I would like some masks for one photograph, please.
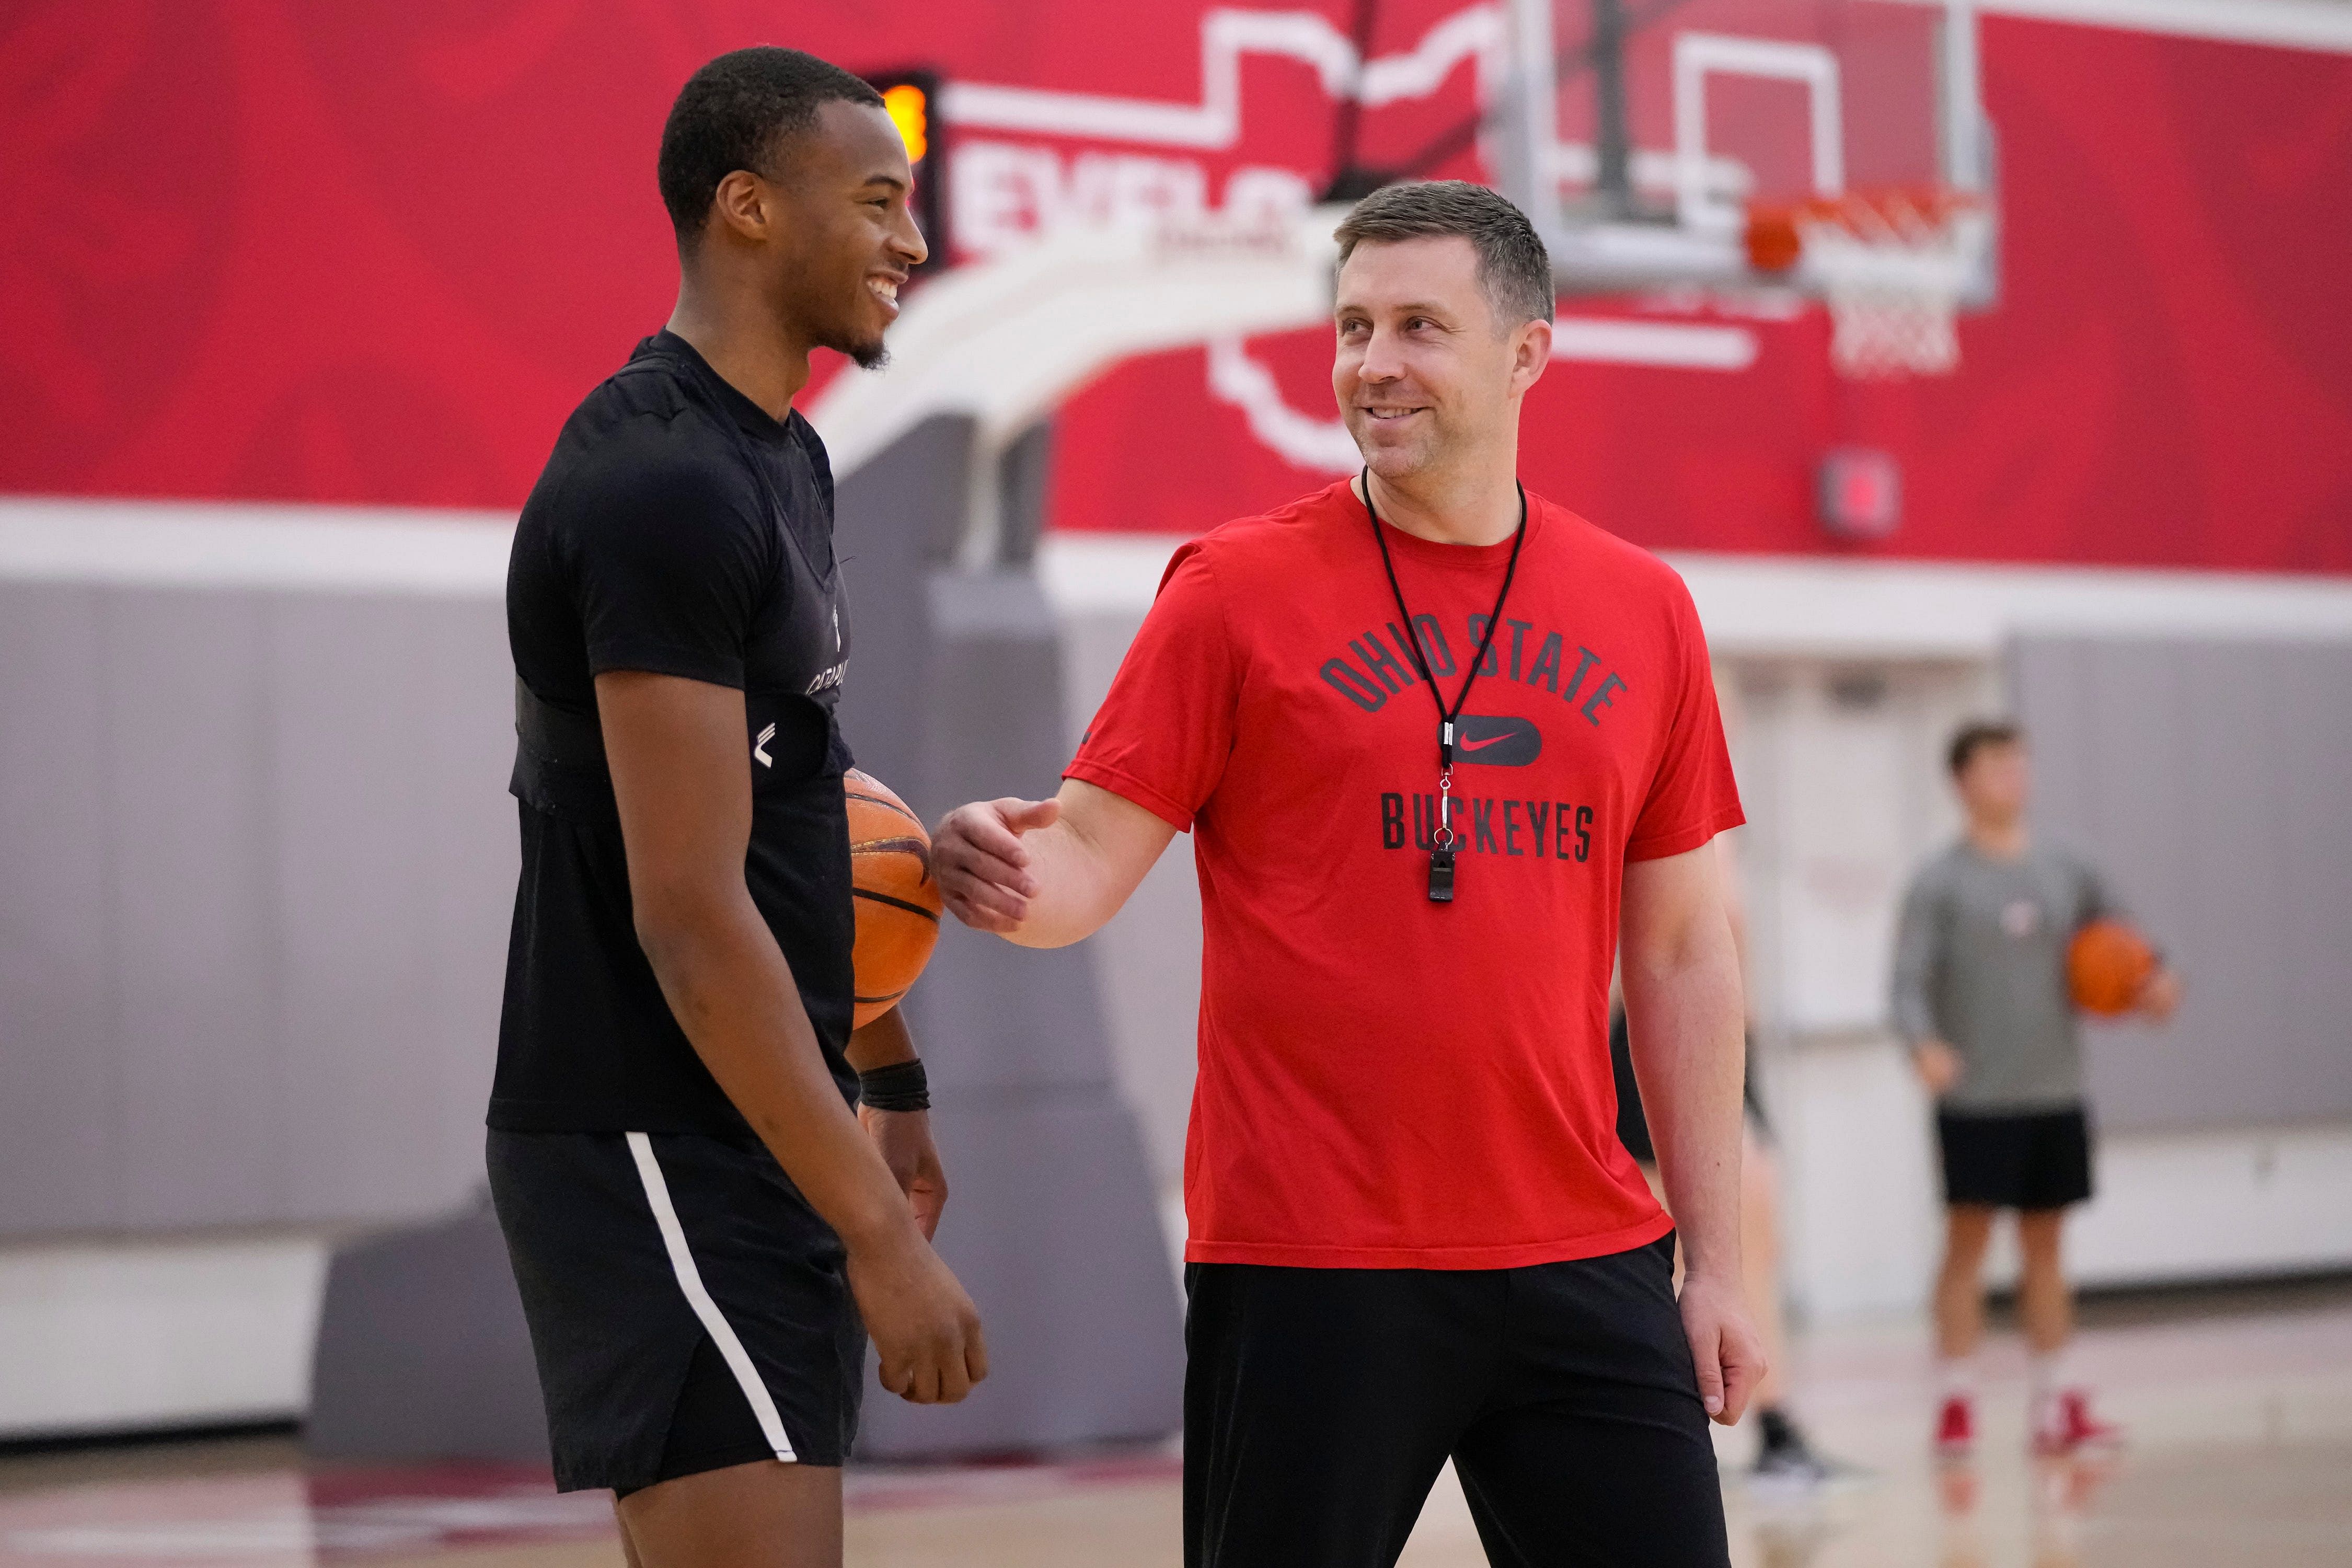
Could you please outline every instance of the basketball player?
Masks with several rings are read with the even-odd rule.
[[[1491,1560],[1507,1564],[1724,1565],[1727,1546],[1707,1418],[1736,1422],[1762,1366],[1742,1300],[1738,1225],[1741,994],[1712,838],[1740,820],[1699,625],[1683,584],[1664,565],[1516,483],[1518,413],[1549,359],[1553,300],[1547,253],[1518,209],[1484,187],[1451,182],[1393,187],[1364,199],[1339,228],[1334,389],[1365,471],[1265,515],[1227,524],[1182,549],[1055,799],[967,805],[943,822],[934,849],[945,900],[964,921],[1034,947],[1075,942],[1109,920],[1179,829],[1195,829],[1205,930],[1199,1068],[1187,1161],[1186,1561],[1195,1568],[1369,1568],[1395,1562],[1440,1467],[1454,1458]],[[1689,1268],[1677,1306],[1671,1225],[1615,1136],[1605,1017],[1612,957],[1621,942],[1639,1066]]]
[[[522,867],[488,1145],[489,1173],[539,1363],[559,1487],[614,1489],[629,1562],[642,1568],[839,1563],[840,1468],[855,1430],[868,1332],[886,1388],[917,1402],[958,1401],[986,1371],[974,1309],[928,1242],[944,1193],[910,1040],[895,1013],[852,1036],[852,895],[843,775],[849,760],[833,713],[847,654],[825,452],[793,405],[818,346],[878,363],[898,288],[927,252],[908,212],[909,163],[878,96],[864,82],[804,53],[757,47],[719,57],[688,81],[668,117],[657,165],[683,274],[674,315],[572,416],[520,518],[510,564],[508,613],[517,679]]]
[[[1918,871],[1903,903],[1897,942],[1893,1012],[1924,1083],[1934,1096],[1948,1226],[1935,1300],[1942,1393],[1936,1442],[1946,1454],[1965,1453],[1974,1439],[1975,1354],[1983,1331],[1982,1263],[1998,1212],[2017,1210],[2021,1270],[2018,1297],[2031,1355],[2032,1441],[2043,1452],[2066,1453],[2117,1436],[2094,1415],[2088,1393],[2063,1364],[2073,1311],[2059,1245],[2065,1209],[2091,1196],[2091,1146],[2076,1020],[2066,975],[2067,944],[2083,925],[2115,910],[2095,870],[2071,854],[2031,838],[2026,816],[2030,780],[2022,736],[2012,724],[1976,722],[1960,730],[1947,759],[1967,820],[1962,838]],[[2178,979],[2159,967],[2139,995],[2138,1012],[2155,1021],[2168,1016],[2179,998]]]

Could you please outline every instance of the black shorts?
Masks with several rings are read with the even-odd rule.
[[[1983,1205],[2026,1210],[2055,1209],[2082,1202],[2092,1196],[2091,1132],[2086,1113],[2080,1106],[2042,1112],[1997,1113],[1938,1112],[1937,1121],[1946,1203],[1952,1205]]]
[[[515,1273],[539,1367],[558,1489],[611,1488],[623,1495],[663,1479],[763,1459],[838,1467],[854,1441],[864,1376],[865,1331],[845,1281],[844,1247],[765,1150],[711,1137],[616,1132],[527,1133],[491,1130],[487,1152],[491,1190]]]
[[[1729,1559],[1716,1458],[1672,1285],[1673,1236],[1614,1256],[1502,1270],[1335,1269],[1222,1264],[1189,1266],[1183,1523],[1187,1568],[1385,1568],[1395,1562],[1446,1458],[1454,1459],[1489,1561],[1504,1568],[1573,1563],[1644,1568],[1725,1568]]]

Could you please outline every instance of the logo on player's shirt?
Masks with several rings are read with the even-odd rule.
[[[1456,721],[1455,760],[1466,764],[1510,766],[1523,766],[1534,763],[1542,752],[1543,735],[1532,721],[1519,717],[1464,714]]]
[[[832,607],[832,631],[835,647],[836,661],[813,678],[808,684],[803,695],[814,698],[825,691],[840,687],[844,682],[848,661],[841,625],[839,606],[837,603]]]

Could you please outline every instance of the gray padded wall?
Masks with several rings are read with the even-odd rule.
[[[511,808],[502,791],[511,754],[510,690],[500,605],[495,598],[0,582],[0,1233],[176,1228],[230,1224],[406,1218],[450,1207],[480,1184],[479,1122],[490,1069],[516,862]]]
[[[2096,1026],[2090,1040],[2092,1090],[2103,1124],[2112,1129],[2168,1129],[2309,1121],[2352,1117],[2352,644],[2167,641],[2028,637],[2011,646],[2010,665],[2018,711],[2033,742],[2039,830],[2083,847],[2108,874],[2117,895],[2186,975],[2189,997],[2171,1027]]]
[[[304,1447],[315,1457],[338,1459],[470,1458],[547,1464],[551,1447],[528,1331],[497,1218],[486,1204],[431,1224],[370,1237],[338,1249],[329,1272],[313,1359],[312,1396],[304,1428]]]
[[[113,1037],[110,814],[102,787],[105,775],[100,593],[84,587],[0,585],[0,1231],[67,1230],[109,1220],[121,1213],[124,1107]]]
[[[510,690],[502,609],[495,604],[319,597],[283,600],[272,618],[277,847],[275,903],[284,922],[278,1016],[285,1041],[334,1041],[333,1051],[288,1051],[285,1086],[294,1169],[310,1174],[298,1202],[308,1214],[430,1214],[480,1184],[481,1120],[495,1047],[516,867],[514,807],[503,792],[512,748]],[[384,651],[397,648],[401,679],[385,679]],[[413,1131],[414,1144],[383,1137],[387,1125]]]
[[[280,973],[269,883],[272,788],[263,601],[258,593],[115,590],[104,599],[103,775],[111,860],[114,1036],[122,1099],[122,1224],[155,1227],[278,1219],[293,1212],[283,1046],[275,1016]]]

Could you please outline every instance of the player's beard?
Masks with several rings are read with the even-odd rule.
[[[884,326],[868,326],[859,319],[867,290],[861,273],[855,300],[838,310],[833,321],[824,322],[813,337],[814,346],[833,350],[847,357],[861,369],[877,370],[889,362]]]
[[[882,368],[888,361],[888,351],[882,331],[878,330],[868,335],[863,334],[856,328],[845,325],[829,331],[819,342],[819,346],[832,349],[850,358],[859,368],[869,371]]]

